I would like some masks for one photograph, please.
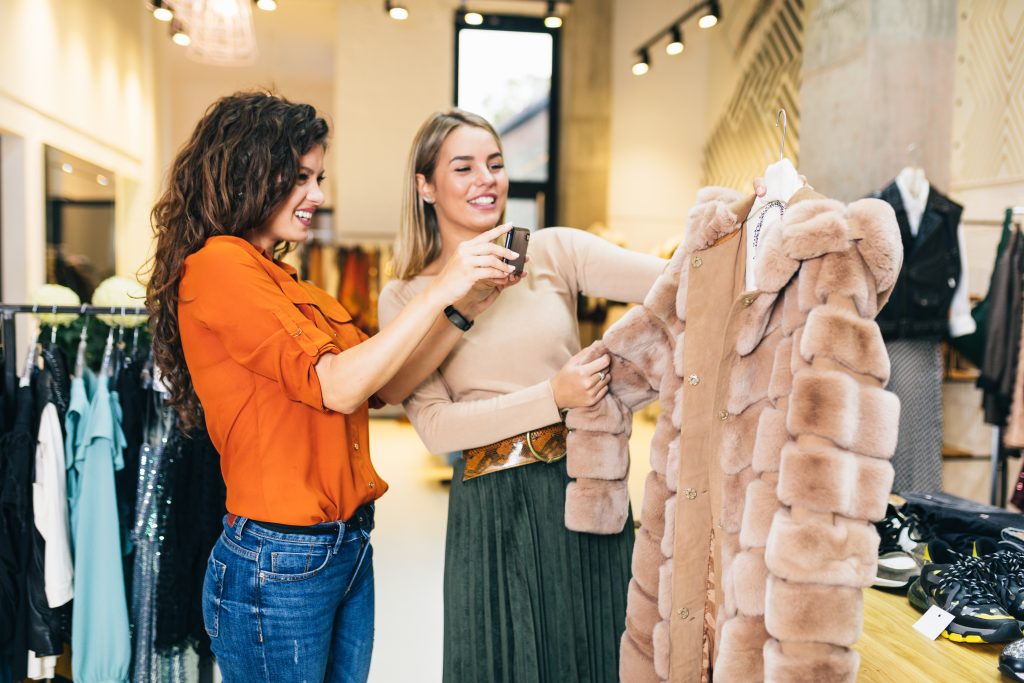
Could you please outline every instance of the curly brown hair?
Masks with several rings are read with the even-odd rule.
[[[326,146],[329,126],[311,105],[293,103],[269,92],[240,92],[214,102],[199,122],[190,139],[178,153],[171,166],[167,188],[152,210],[151,217],[157,247],[149,263],[151,272],[147,287],[147,307],[150,314],[153,354],[171,392],[170,404],[177,411],[182,429],[188,431],[202,423],[202,410],[186,364],[178,326],[179,287],[186,257],[200,249],[209,237],[219,234],[246,237],[264,225],[288,195],[297,179],[300,158],[317,145]]]

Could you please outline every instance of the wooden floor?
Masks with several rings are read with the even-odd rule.
[[[929,641],[911,627],[921,615],[908,602],[904,595],[889,593],[869,588],[864,591],[864,631],[856,648],[861,654],[859,683],[915,683],[919,682],[942,683],[1004,683],[1010,679],[1002,677],[997,668],[998,657],[1003,645],[968,645],[954,643],[940,636],[936,641]]]

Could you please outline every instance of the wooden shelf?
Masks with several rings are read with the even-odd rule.
[[[1004,645],[980,645],[958,644],[941,637],[931,642],[911,627],[921,615],[908,602],[905,595],[868,588],[864,592],[864,630],[856,648],[862,655],[858,683],[893,683],[899,681],[941,683],[1004,683],[1009,679],[1003,678],[998,670],[998,656]]]

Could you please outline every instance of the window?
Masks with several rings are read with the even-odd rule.
[[[457,106],[485,117],[494,125],[502,139],[510,185],[506,221],[526,227],[538,228],[553,224],[556,216],[557,128],[559,80],[559,30],[546,28],[540,18],[487,15],[482,26],[465,25],[462,12],[456,12],[456,69],[455,102]]]

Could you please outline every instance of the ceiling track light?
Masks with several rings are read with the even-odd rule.
[[[256,7],[261,10],[269,12],[275,11],[278,7],[277,0],[256,0]]]
[[[394,3],[390,0],[385,0],[384,8],[391,18],[399,21],[403,21],[409,19],[409,12],[404,6]]]
[[[705,13],[699,18],[698,23],[699,27],[703,29],[711,28],[717,24],[720,18],[721,12],[720,6],[718,0],[709,0],[707,3],[707,8]]]
[[[632,68],[632,73],[637,76],[645,75],[650,69],[650,60],[648,50],[644,48],[637,51],[637,59]]]
[[[554,29],[561,28],[563,25],[563,20],[557,13],[557,3],[550,0],[547,4],[547,9],[544,21],[545,28]]]
[[[648,57],[649,49],[668,37],[669,41],[665,47],[666,53],[670,55],[679,55],[685,50],[685,44],[683,38],[683,25],[689,20],[697,16],[700,28],[709,28],[718,24],[721,20],[721,8],[719,0],[702,0],[692,6],[665,28],[655,34],[647,41],[640,46],[636,52],[639,58],[632,68],[634,74],[639,76],[649,72],[650,62]]]
[[[671,42],[668,43],[665,49],[668,55],[677,55],[682,53],[686,47],[683,38],[682,31],[678,26],[672,27],[671,38]]]
[[[459,7],[459,11],[462,15],[462,18],[465,24],[473,26],[478,26],[483,24],[484,18],[481,13],[467,9],[466,0],[461,0]]]
[[[191,38],[180,21],[175,20],[171,25],[170,29],[172,41],[177,45],[183,47],[187,47],[192,43]]]
[[[152,0],[151,4],[152,8],[153,16],[156,20],[163,22],[168,22],[172,21],[174,17],[173,10],[162,0]]]

